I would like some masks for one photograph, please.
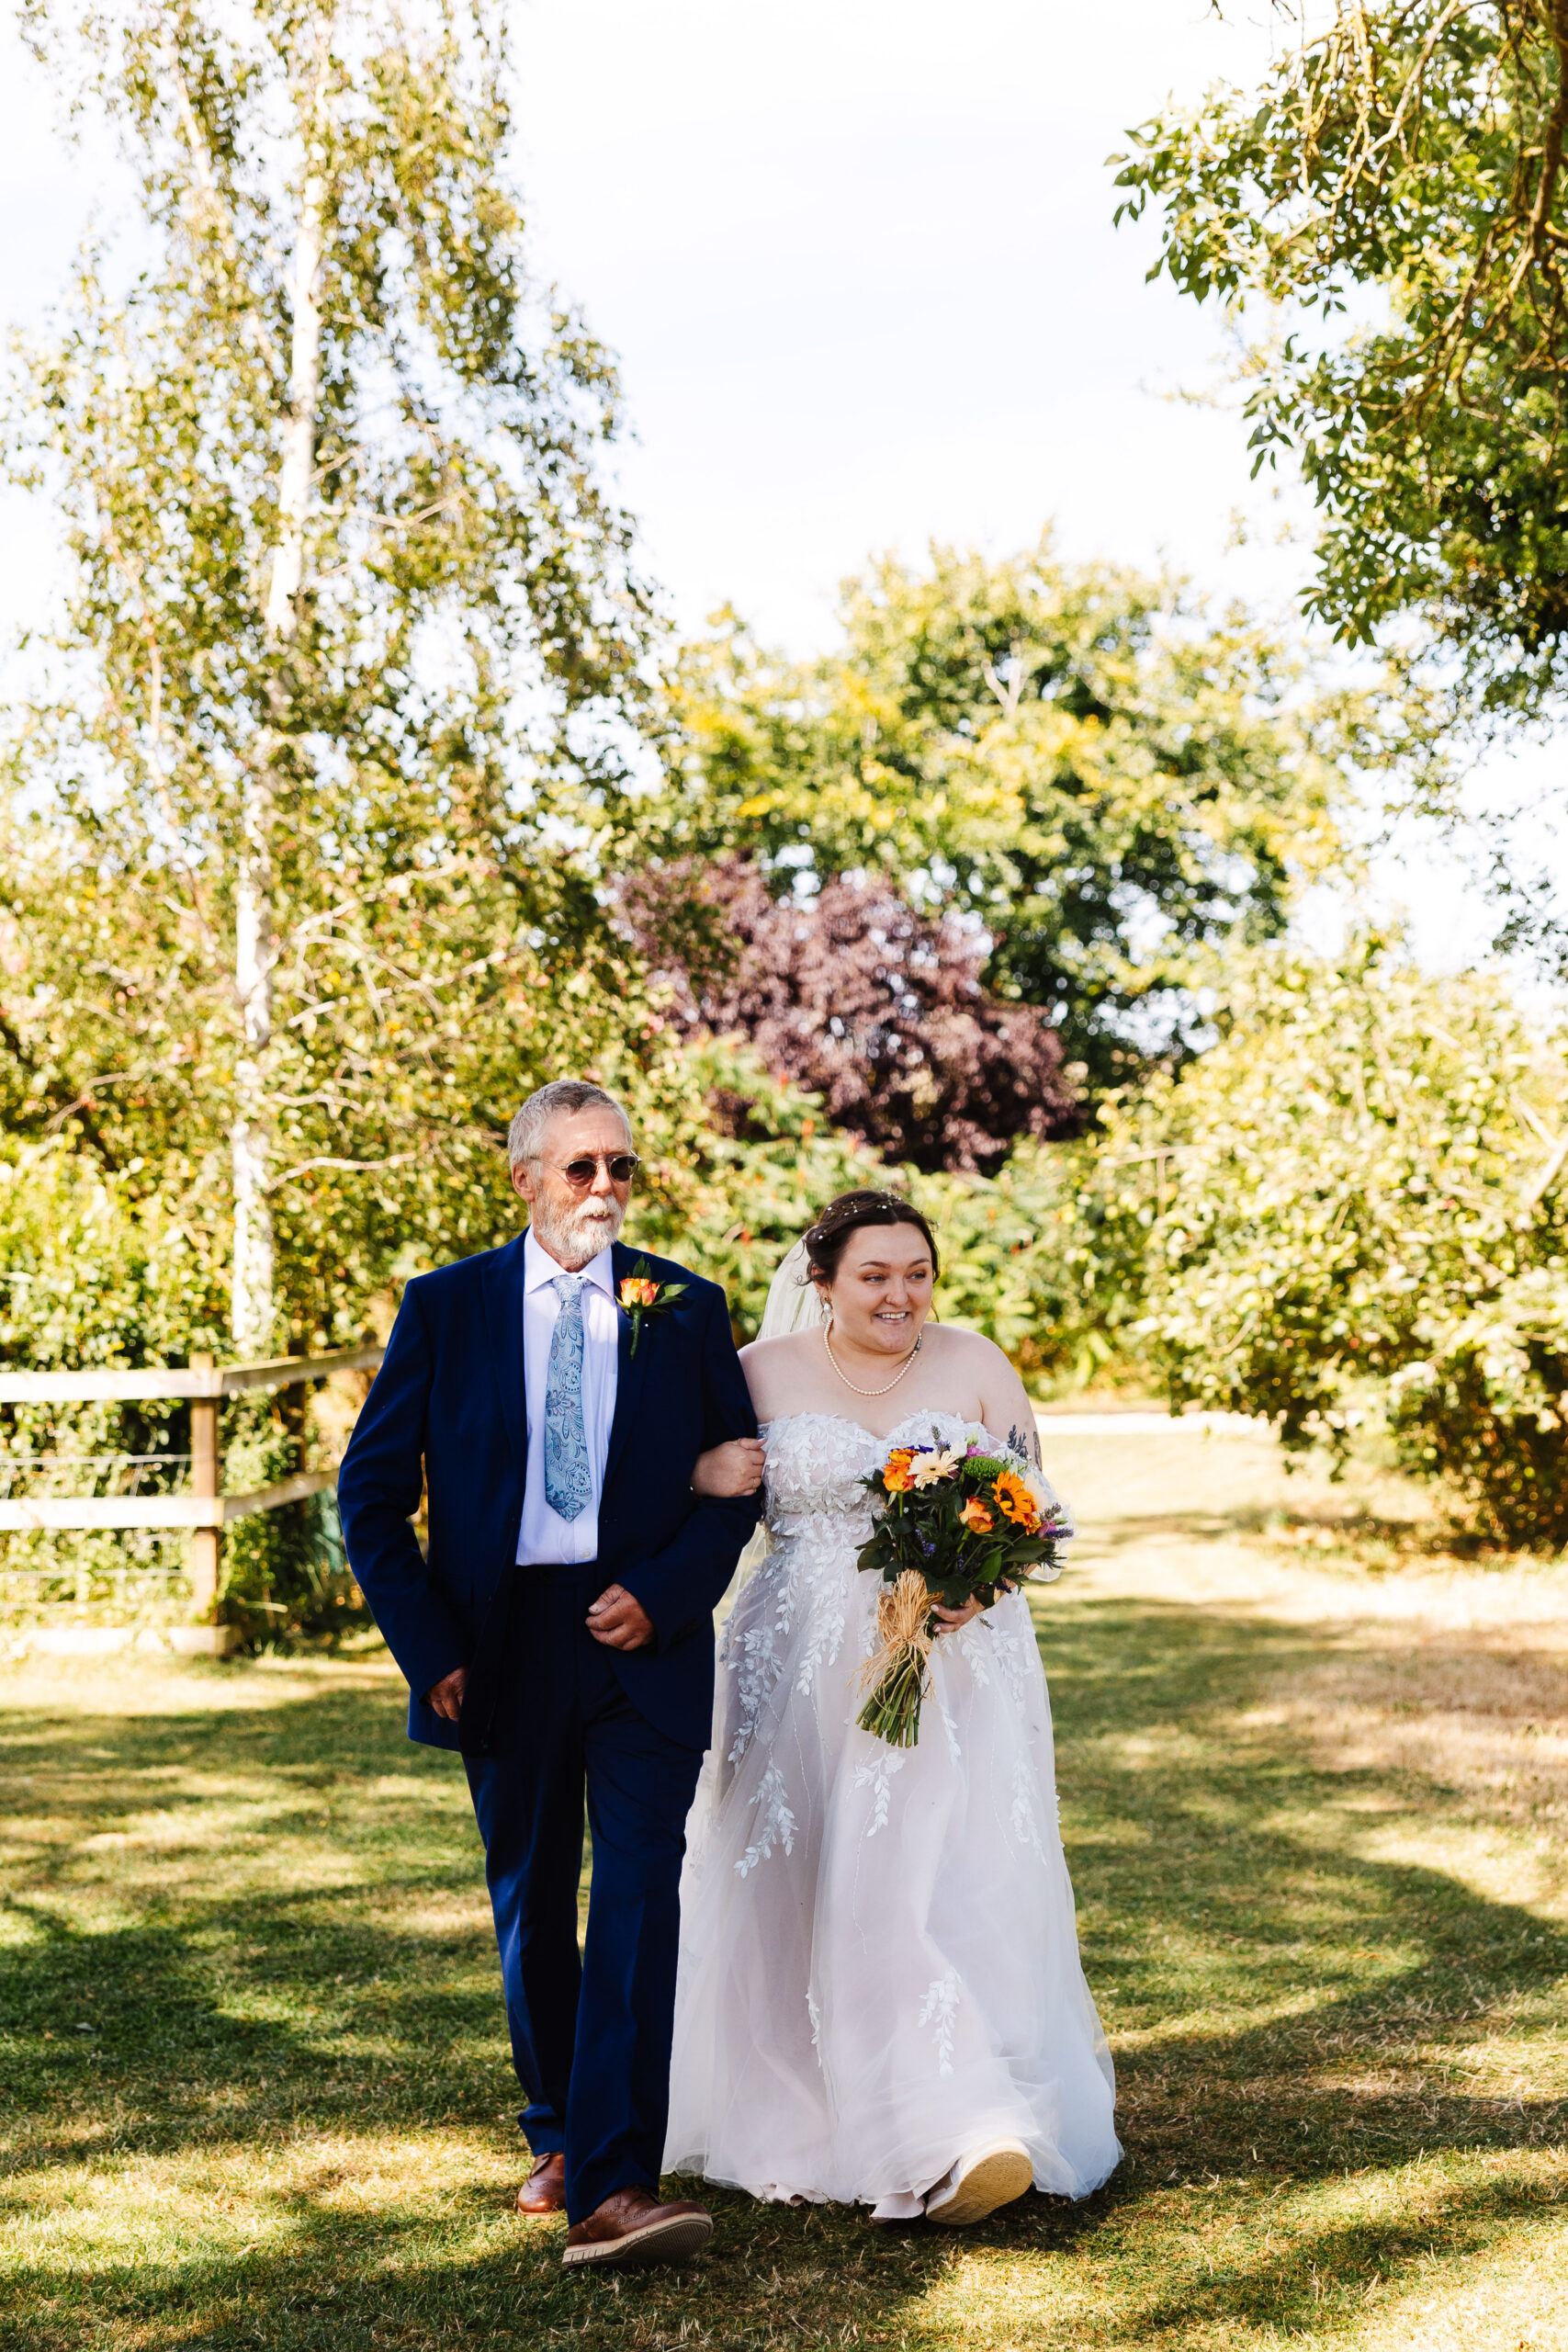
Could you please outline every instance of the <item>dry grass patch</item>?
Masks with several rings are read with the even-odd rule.
[[[1533,1628],[1525,1636],[1479,1627],[1460,1639],[1440,1630],[1409,1632],[1395,1640],[1382,1628],[1366,1628],[1332,1660],[1276,1698],[1276,1719],[1305,1729],[1326,1770],[1372,1772],[1393,1786],[1420,1781],[1448,1791],[1466,1815],[1520,1829],[1538,1829],[1560,1847],[1568,1815],[1568,1643],[1556,1626]]]

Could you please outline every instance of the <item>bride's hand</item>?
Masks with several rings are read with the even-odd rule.
[[[957,1630],[983,1611],[983,1603],[976,1597],[972,1596],[962,1608],[954,1610],[934,1603],[931,1612],[942,1633]]]
[[[732,1498],[754,1494],[762,1480],[765,1457],[762,1442],[756,1439],[728,1441],[699,1455],[690,1481],[694,1493],[712,1498]]]

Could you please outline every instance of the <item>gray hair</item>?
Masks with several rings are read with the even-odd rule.
[[[528,1097],[511,1121],[507,1141],[510,1168],[538,1159],[543,1135],[549,1121],[558,1114],[571,1115],[591,1108],[603,1107],[614,1112],[625,1124],[629,1142],[632,1131],[630,1119],[623,1105],[603,1088],[586,1081],[568,1079],[549,1081]]]

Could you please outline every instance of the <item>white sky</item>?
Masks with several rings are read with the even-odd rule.
[[[523,171],[539,271],[558,280],[620,357],[637,443],[622,459],[621,486],[643,525],[646,562],[686,627],[728,598],[770,637],[801,650],[829,641],[835,584],[875,548],[918,554],[932,536],[1004,552],[1027,545],[1054,519],[1064,553],[1176,564],[1205,589],[1285,607],[1306,566],[1302,544],[1277,544],[1286,503],[1251,481],[1237,416],[1173,397],[1218,379],[1221,322],[1144,277],[1156,248],[1152,226],[1114,232],[1108,153],[1172,90],[1188,98],[1216,75],[1250,81],[1265,51],[1267,0],[1222,25],[1202,0],[516,0]],[[49,95],[7,33],[0,41],[6,136],[0,162],[0,319],[26,321],[61,284],[103,170],[94,155],[58,143]],[[1384,896],[1408,899],[1427,952],[1443,962],[1480,947],[1488,929],[1461,866],[1415,837],[1380,870]],[[52,523],[11,493],[1,503],[0,629],[24,623],[52,565]],[[1231,545],[1236,511],[1248,517],[1248,544]]]
[[[1194,91],[1233,59],[1245,71],[1258,40],[1222,29],[1201,0],[1136,0],[1088,8],[1045,0],[798,0],[787,8],[753,0],[525,0],[517,17],[525,166],[541,264],[587,304],[593,324],[620,353],[641,446],[623,471],[659,571],[688,622],[728,596],[770,634],[804,648],[828,636],[836,582],[875,548],[919,551],[931,536],[1007,550],[1029,544],[1054,516],[1066,551],[1154,561],[1161,551],[1219,581],[1230,508],[1249,498],[1243,440],[1234,420],[1172,404],[1157,390],[1210,378],[1220,327],[1142,279],[1155,249],[1151,232],[1114,232],[1107,153],[1177,85]]]

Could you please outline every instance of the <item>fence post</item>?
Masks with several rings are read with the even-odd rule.
[[[219,1399],[193,1398],[191,1405],[191,1491],[196,1498],[215,1498],[220,1491],[220,1464],[219,1449]],[[196,1529],[190,1536],[190,1567],[194,1620],[198,1623],[209,1623],[218,1594],[220,1534],[218,1529]],[[212,1370],[215,1361],[209,1352],[193,1353],[189,1360],[192,1370]]]

